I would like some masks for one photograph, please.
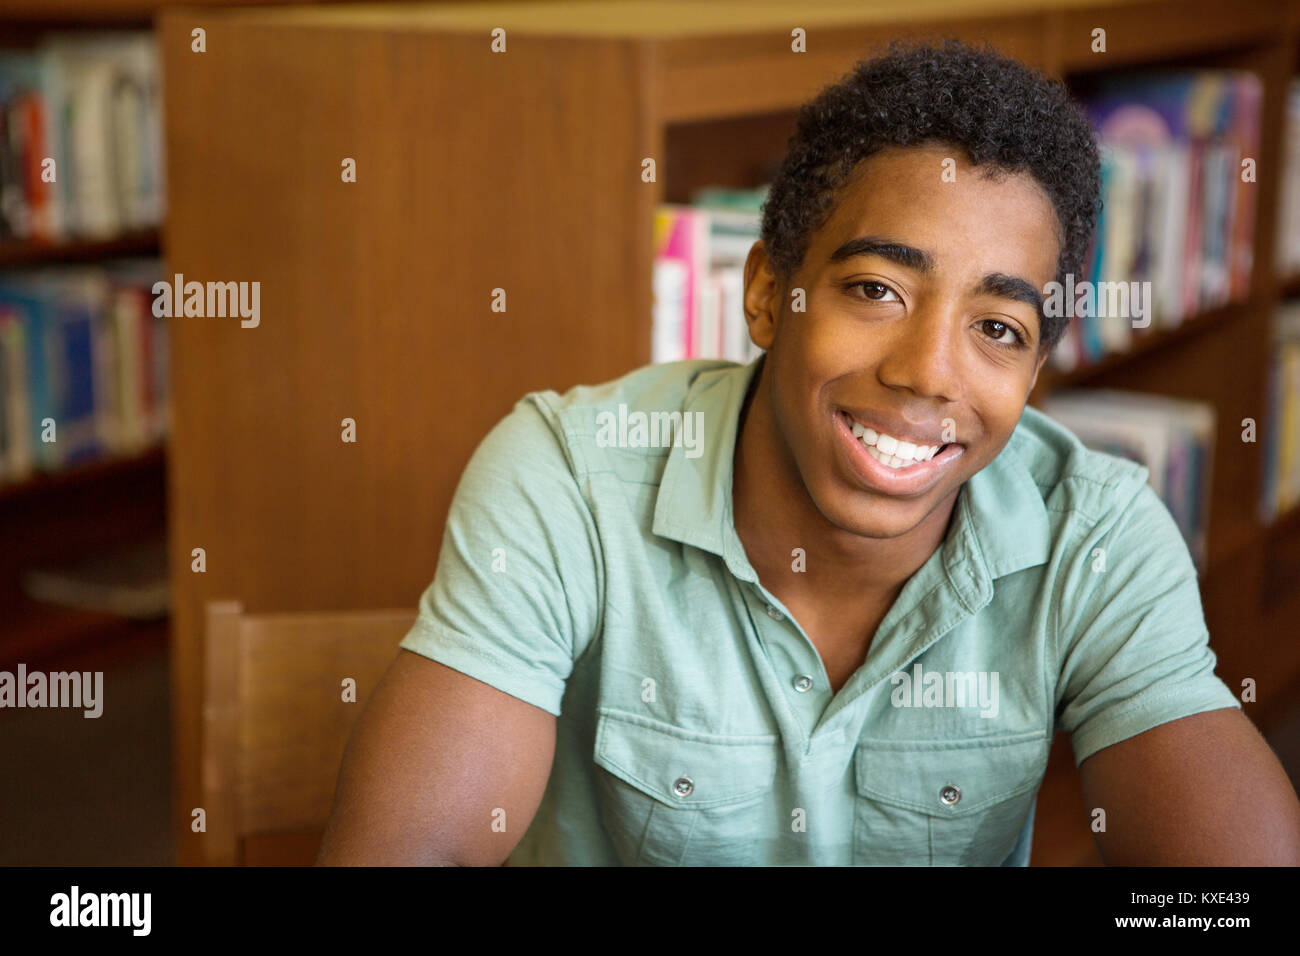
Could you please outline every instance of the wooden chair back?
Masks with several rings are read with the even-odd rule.
[[[350,731],[367,698],[399,651],[398,644],[415,621],[415,610],[245,614],[239,602],[209,602],[206,613],[202,770],[205,863],[211,865],[312,864],[331,808],[339,768]]]

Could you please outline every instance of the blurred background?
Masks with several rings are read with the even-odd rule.
[[[1297,781],[1300,761],[1300,3],[1112,0],[738,3],[731,0],[560,2],[170,4],[167,0],[0,0],[0,671],[103,671],[103,716],[86,720],[78,710],[0,708],[0,864],[82,865],[310,862],[353,712],[337,708],[338,673],[379,673],[434,571],[449,497],[475,444],[525,391],[603,381],[651,361],[753,357],[740,309],[742,264],[800,103],[894,37],[981,39],[1064,80],[1088,108],[1103,148],[1104,211],[1085,273],[1093,281],[1151,283],[1150,322],[1096,316],[1074,320],[1031,399],[1096,447],[1144,462],[1196,558],[1217,668]],[[1058,735],[1037,806],[1034,865],[1098,865],[1067,739]],[[153,282],[260,283],[257,326],[233,314],[156,315]],[[381,637],[369,662],[356,661],[349,628]]]

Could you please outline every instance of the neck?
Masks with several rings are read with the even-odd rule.
[[[771,378],[766,355],[757,371],[741,412],[733,463],[733,509],[736,529],[748,558],[766,587],[779,586],[784,592],[794,594],[815,593],[819,601],[891,600],[944,540],[957,496],[955,491],[912,530],[895,538],[869,538],[830,523],[812,500],[772,413]],[[807,558],[806,573],[793,573],[793,549],[802,548]]]

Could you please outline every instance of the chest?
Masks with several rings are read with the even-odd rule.
[[[869,601],[850,608],[832,608],[823,603],[793,598],[783,600],[803,629],[821,659],[829,680],[832,693],[837,693],[867,658],[877,631],[892,604],[892,598]]]

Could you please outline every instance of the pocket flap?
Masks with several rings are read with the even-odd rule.
[[[673,807],[702,809],[740,803],[770,791],[777,770],[777,735],[737,736],[715,735],[686,731],[652,719],[602,708],[599,713],[594,756],[596,763],[645,794]]]
[[[1050,742],[1045,731],[962,741],[891,741],[866,739],[859,743],[855,760],[857,789],[861,796],[935,816],[955,817],[973,813],[1034,788],[1041,782]]]

